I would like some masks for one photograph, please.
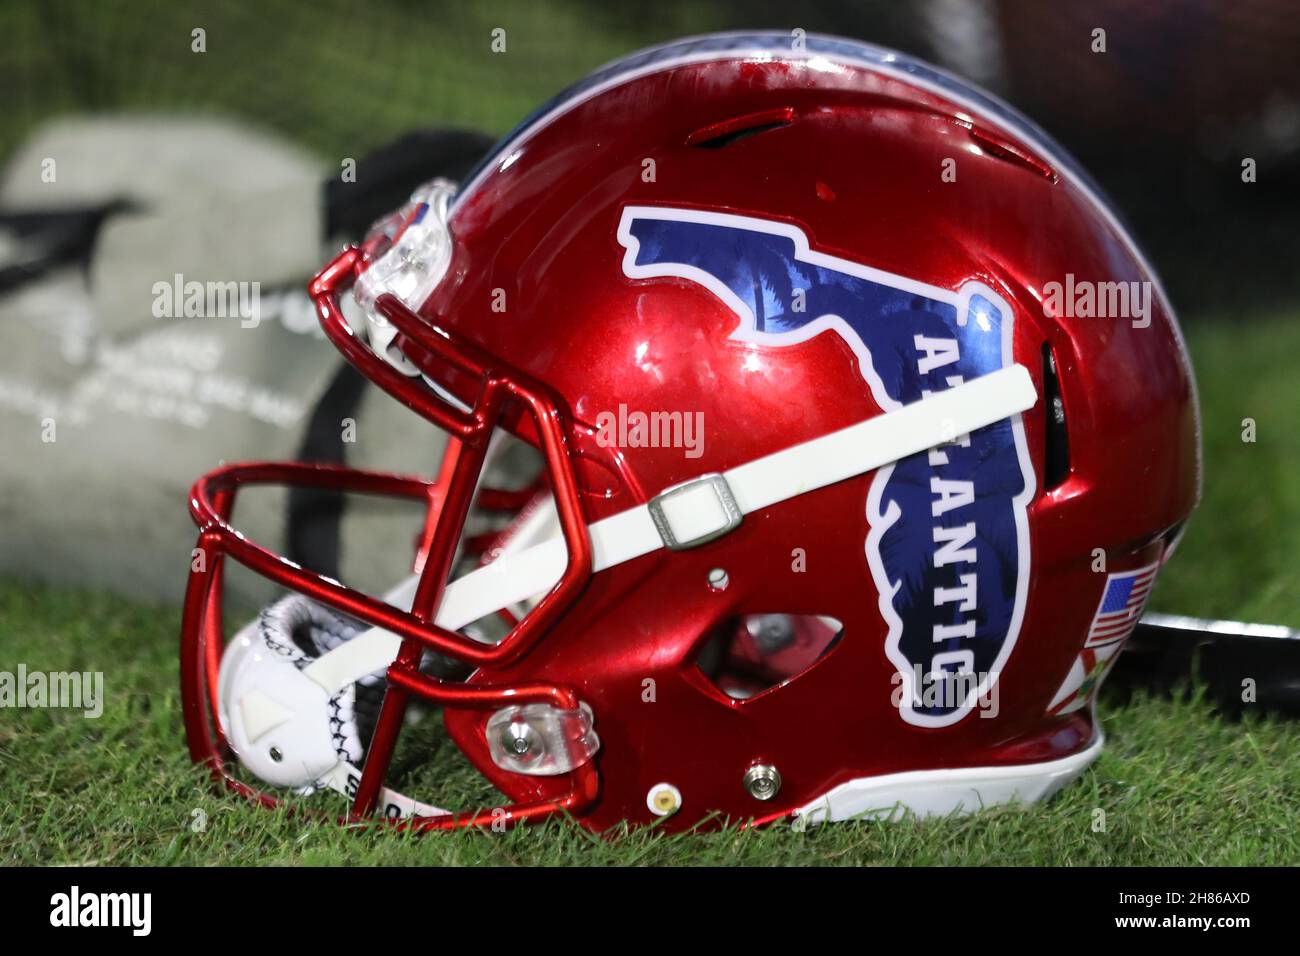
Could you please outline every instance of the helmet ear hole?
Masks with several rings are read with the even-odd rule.
[[[777,613],[757,613],[730,616],[719,623],[704,640],[696,659],[696,666],[715,687],[734,701],[745,701],[799,677],[827,656],[842,638],[844,627],[837,619],[820,615]]]

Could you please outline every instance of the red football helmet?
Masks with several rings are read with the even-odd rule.
[[[504,139],[459,190],[437,181],[323,270],[310,287],[327,334],[361,372],[451,438],[436,480],[309,464],[238,464],[199,480],[190,507],[202,531],[185,609],[181,672],[191,752],[235,789],[266,804],[276,799],[251,778],[304,793],[328,786],[352,798],[351,820],[382,813],[417,828],[510,822],[565,810],[597,830],[621,821],[824,819],[958,810],[1046,796],[1080,773],[1102,747],[1093,693],[1130,631],[1199,494],[1198,424],[1192,372],[1172,310],[1145,260],[1089,179],[1035,126],[986,94],[917,61],[852,41],[771,34],[709,36],[655,48],[604,68],[546,105]],[[300,567],[241,536],[228,522],[237,487],[268,481],[418,499],[428,505],[411,578],[379,600]],[[388,790],[386,775],[411,700],[441,706],[448,735],[512,805],[456,815]],[[292,591],[222,647],[221,564],[233,558]],[[506,435],[535,447],[545,466],[512,491],[482,481]],[[337,297],[350,287],[367,318],[361,335],[342,317]],[[505,525],[465,524],[483,508],[507,512]]]

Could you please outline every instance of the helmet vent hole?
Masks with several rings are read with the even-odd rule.
[[[1026,151],[1022,148],[985,130],[972,126],[967,128],[970,136],[985,154],[1004,162],[1012,164],[1041,177],[1053,183],[1057,182],[1057,176],[1053,168],[1038,157]]]
[[[1065,405],[1062,395],[1055,356],[1049,344],[1045,343],[1042,348],[1043,366],[1045,425],[1044,488],[1049,490],[1062,484],[1068,476],[1070,468],[1068,431]]]
[[[820,615],[777,613],[761,613],[727,617],[707,635],[696,661],[697,667],[708,681],[734,701],[747,700],[785,683],[804,673],[825,657],[841,638],[844,626],[836,618]]]
[[[789,107],[739,116],[704,127],[689,135],[686,142],[688,146],[705,149],[723,149],[742,139],[755,136],[791,125],[794,121],[794,110]]]

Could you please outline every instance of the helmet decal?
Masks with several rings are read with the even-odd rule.
[[[1019,415],[878,470],[872,479],[867,504],[866,554],[888,630],[885,651],[897,671],[895,696],[903,719],[917,726],[944,727],[960,721],[990,692],[1021,631],[1030,564],[1026,508],[1036,485]],[[617,238],[626,249],[622,270],[631,279],[677,277],[701,285],[722,300],[740,319],[732,339],[779,347],[800,343],[830,329],[850,345],[875,402],[886,412],[1012,364],[1013,313],[1007,302],[985,284],[970,280],[955,292],[811,250],[800,228],[764,219],[667,207],[629,206],[623,210]]]
[[[1049,714],[1067,714],[1092,704],[1101,685],[1144,611],[1162,563],[1157,562],[1134,570],[1109,574],[1084,645],[1047,708]]]

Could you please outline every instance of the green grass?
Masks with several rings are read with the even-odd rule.
[[[141,606],[101,594],[60,591],[9,582],[0,585],[1,670],[23,661],[30,670],[103,670],[108,702],[99,720],[59,710],[9,710],[0,715],[0,861],[23,863],[128,864],[837,864],[1296,864],[1300,854],[1300,724],[1275,720],[1224,721],[1199,700],[1137,699],[1122,707],[1103,696],[1101,710],[1110,742],[1099,763],[1052,801],[1032,808],[1002,808],[969,818],[895,824],[847,823],[796,833],[787,827],[669,836],[648,829],[596,838],[567,820],[503,833],[477,832],[416,837],[382,831],[354,832],[263,811],[215,791],[188,762],[183,739],[176,665],[178,611]],[[1300,348],[1300,326],[1279,320],[1243,325],[1196,326],[1191,337],[1201,382],[1207,467],[1205,500],[1178,555],[1163,576],[1154,604],[1165,609],[1300,624],[1300,596],[1294,578],[1300,492],[1293,477],[1300,452],[1300,396],[1292,385],[1292,358]],[[490,805],[491,792],[449,744],[426,741],[401,756],[409,764],[428,759],[431,766],[412,775],[411,789],[454,806]],[[1242,443],[1240,420],[1248,415],[1258,421],[1258,442]]]
[[[1300,449],[1300,390],[1296,386],[1295,357],[1300,349],[1300,324],[1293,313],[1244,322],[1233,316],[1194,325],[1188,336],[1200,388],[1205,481],[1202,503],[1154,598],[1157,604],[1195,614],[1277,622],[1300,628]],[[1255,442],[1243,442],[1243,420],[1255,422]]]

